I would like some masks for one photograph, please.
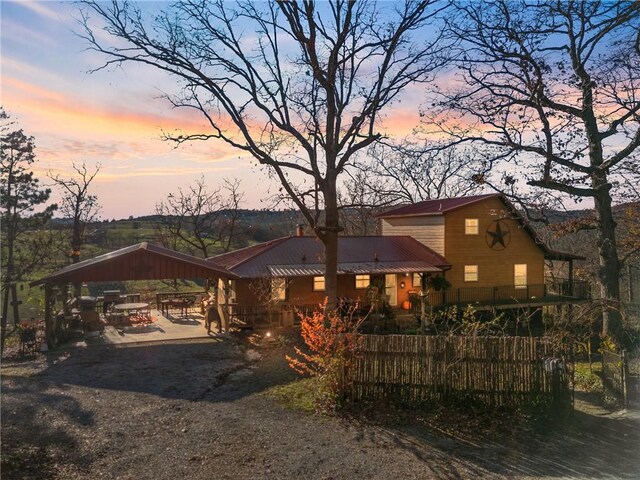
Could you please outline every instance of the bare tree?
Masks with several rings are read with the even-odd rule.
[[[209,132],[171,136],[175,142],[216,139],[252,156],[276,178],[324,245],[326,292],[331,300],[337,297],[337,240],[340,229],[338,202],[338,179],[357,152],[367,148],[383,136],[379,128],[380,116],[408,85],[431,82],[434,70],[443,62],[439,34],[427,29],[445,4],[434,0],[381,3],[339,1],[317,5],[312,0],[226,3],[222,1],[188,0],[178,2],[157,16],[153,24],[149,24],[140,10],[127,3],[84,2],[85,37],[93,49],[107,56],[106,68],[130,61],[147,64],[171,74],[182,81],[182,94],[169,98],[174,106],[194,109],[201,113],[209,124]],[[97,14],[105,31],[119,40],[113,44],[107,44],[94,34],[88,14]]]
[[[421,145],[405,141],[398,145],[380,143],[369,151],[373,161],[371,165],[362,165],[358,167],[369,172],[370,188],[393,203],[414,203],[425,200],[463,196],[478,192],[482,187],[474,180],[477,161],[476,154],[468,149],[456,149],[452,148],[440,150],[432,143]]]
[[[51,190],[41,188],[39,181],[28,168],[35,162],[35,145],[33,137],[26,136],[22,130],[14,128],[4,110],[0,108],[0,180],[0,196],[2,207],[2,256],[2,307],[0,348],[4,348],[10,300],[13,308],[13,323],[19,322],[19,303],[17,282],[21,281],[43,261],[46,251],[40,243],[41,237],[28,235],[48,221],[57,207],[55,204],[47,206],[42,212],[34,213],[35,208],[49,201]]]
[[[396,144],[381,142],[370,148],[366,160],[357,162],[347,171],[348,177],[344,184],[340,198],[342,221],[347,233],[353,235],[368,235],[377,232],[378,224],[375,218],[375,214],[392,205],[417,202],[430,199],[464,196],[478,192],[482,187],[475,179],[477,161],[475,155],[465,149],[454,149],[434,150],[433,144],[428,142],[420,146],[405,139],[402,143]]]
[[[619,187],[620,175],[637,165],[640,140],[640,55],[635,44],[640,24],[640,3],[631,1],[574,1],[550,2],[546,0],[524,1],[495,0],[482,2],[454,2],[453,13],[447,24],[448,35],[459,44],[458,87],[444,92],[440,110],[432,110],[431,120],[440,118],[439,127],[455,139],[453,143],[471,142],[488,156],[485,165],[487,175],[477,177],[483,181],[490,181],[489,172],[500,165],[507,192],[521,195],[520,178],[536,189],[531,195],[541,196],[545,192],[580,201],[589,198],[595,205],[601,296],[610,307],[604,310],[603,334],[619,338],[621,325],[618,305],[620,268],[612,204]]]
[[[392,195],[386,196],[383,189],[380,185],[380,180],[374,173],[358,166],[355,168],[347,171],[347,177],[341,190],[339,199],[341,220],[346,235],[367,235],[378,234],[378,224],[374,215],[386,207],[396,203],[396,197]]]
[[[160,221],[161,229],[161,238],[170,243],[169,247],[175,249],[184,248],[192,253],[197,252],[205,259],[215,253],[228,252],[237,236],[237,226],[240,213],[240,205],[244,195],[240,190],[240,181],[236,179],[225,179],[222,186],[212,191],[208,190],[203,176],[186,189],[179,188],[177,193],[168,195],[167,199],[157,204],[156,213],[162,217]]]
[[[98,219],[100,208],[96,196],[89,193],[89,186],[100,170],[100,164],[96,166],[95,170],[91,172],[87,169],[86,162],[81,165],[72,164],[75,175],[69,178],[49,172],[49,176],[62,192],[60,210],[63,218],[71,220],[71,255],[72,263],[78,263],[80,259],[80,250],[85,242],[85,232],[87,225]]]

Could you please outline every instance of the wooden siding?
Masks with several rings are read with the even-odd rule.
[[[381,219],[382,235],[393,236],[402,236],[406,235],[411,236],[437,253],[446,257],[445,232],[445,219],[442,215],[435,216],[423,216]]]
[[[490,248],[485,239],[487,228],[496,220],[506,216],[506,206],[497,198],[489,198],[484,201],[460,208],[445,215],[445,244],[446,258],[453,267],[444,274],[451,283],[453,288],[499,286],[514,285],[514,264],[527,264],[527,284],[544,284],[544,252],[516,220],[502,220],[510,229],[510,241],[506,249],[499,251]],[[464,265],[478,265],[478,282],[464,282]],[[479,218],[479,235],[465,235],[465,222],[466,218]]]
[[[326,295],[324,291],[313,291],[313,276],[299,277],[289,278],[287,282],[287,301],[293,304],[309,304],[322,303]],[[366,300],[367,289],[355,289],[355,275],[340,275],[338,278],[338,295],[351,298],[363,302]],[[259,280],[253,279],[242,279],[236,281],[236,304],[252,305],[261,303],[254,292],[254,286],[251,284]]]

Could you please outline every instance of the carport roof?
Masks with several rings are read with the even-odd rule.
[[[173,279],[182,278],[201,278],[222,277],[234,279],[239,276],[213,262],[165,248],[161,246],[143,242],[83,261],[66,267],[31,283],[32,286],[48,283],[85,282]]]

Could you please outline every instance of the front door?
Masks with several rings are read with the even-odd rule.
[[[397,306],[397,293],[396,278],[396,274],[386,274],[385,277],[385,293],[388,298],[389,305],[393,306]]]

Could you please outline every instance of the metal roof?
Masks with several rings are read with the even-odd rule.
[[[497,198],[501,200],[509,210],[514,217],[523,227],[534,241],[541,249],[544,253],[547,260],[585,260],[584,256],[569,253],[559,252],[552,249],[546,244],[533,226],[503,194],[497,193],[445,199],[428,200],[392,209],[377,215],[380,218],[392,218],[431,215],[442,215],[451,211],[492,198]]]
[[[274,276],[273,271],[290,270],[292,274],[282,276],[300,276],[293,273],[299,268],[306,275],[324,274],[324,246],[316,237],[302,236],[282,238],[227,254],[212,257],[208,260],[224,266],[241,277],[252,278]],[[357,264],[359,272],[366,265],[373,269],[384,268],[384,272],[405,272],[407,262],[414,262],[416,269],[410,271],[440,271],[450,267],[445,258],[436,253],[410,236],[351,236],[338,238],[338,268],[351,273]],[[362,273],[373,273],[372,271]]]
[[[82,282],[115,281],[162,279],[189,278],[208,278],[217,276],[234,279],[238,276],[213,262],[165,248],[161,246],[143,242],[83,261],[66,267],[31,283],[31,286],[47,283]]]
[[[499,193],[488,194],[453,198],[428,200],[392,209],[377,215],[380,218],[400,217],[426,215],[440,215],[459,208],[491,198],[500,197]]]
[[[426,262],[414,261],[408,261],[406,262],[373,262],[351,263],[340,263],[338,266],[338,274],[384,274],[388,273],[439,272],[443,270]],[[324,264],[299,264],[295,265],[268,265],[269,271],[273,277],[296,277],[301,276],[324,275],[325,268]]]

